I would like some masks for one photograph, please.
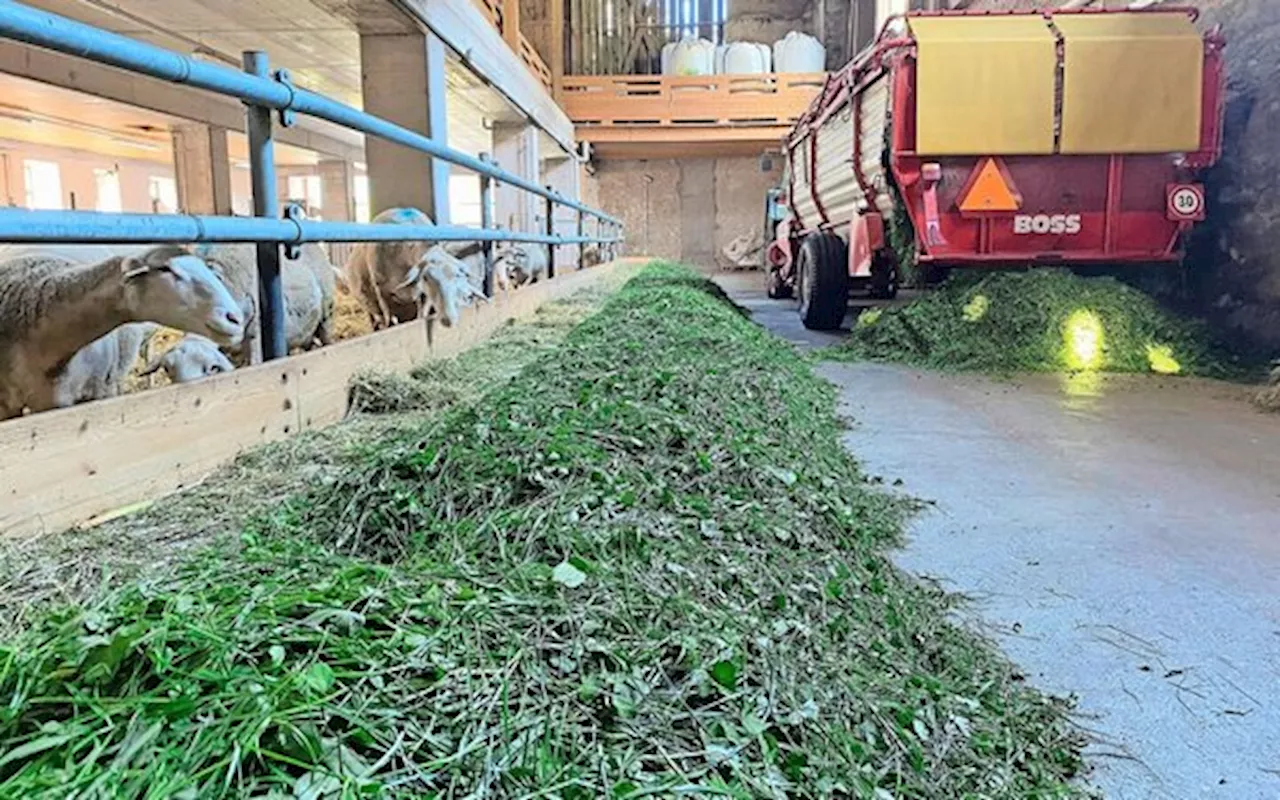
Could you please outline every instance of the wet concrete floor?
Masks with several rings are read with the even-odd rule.
[[[1120,376],[1092,381],[1045,375],[1005,382],[979,376],[939,374],[886,365],[827,363],[819,371],[839,387],[842,408],[855,423],[845,440],[870,473],[905,481],[905,491],[937,504],[917,520],[897,560],[900,566],[972,598],[969,622],[994,639],[1040,689],[1079,697],[1079,723],[1093,734],[1088,781],[1110,798],[1128,800],[1280,798],[1280,418],[1254,412],[1240,387],[1188,380]],[[790,302],[766,300],[756,273],[725,276],[720,282],[760,323],[804,347],[828,344],[841,337],[803,331]]]

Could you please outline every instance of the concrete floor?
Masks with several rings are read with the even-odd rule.
[[[1036,685],[1050,692],[1079,696],[1079,723],[1093,734],[1088,781],[1116,800],[1280,798],[1280,419],[1253,412],[1239,388],[1198,381],[1119,377],[1092,382],[1042,376],[1008,382],[869,364],[825,364],[820,371],[840,388],[842,408],[856,423],[845,439],[870,473],[905,480],[905,491],[938,504],[918,519],[896,561],[905,568],[973,598],[970,622],[995,639]],[[790,303],[764,300],[759,275],[725,277],[721,284],[767,327],[805,346],[826,344],[840,337],[804,332]]]

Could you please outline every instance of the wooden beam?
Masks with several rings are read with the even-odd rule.
[[[553,97],[559,102],[565,70],[565,0],[549,0],[549,66],[552,75]]]
[[[709,141],[699,142],[601,143],[594,152],[598,161],[602,163],[618,160],[644,160],[700,158],[755,157],[768,152],[776,152],[779,146],[777,142],[751,141]]]
[[[578,137],[589,143],[596,158],[601,160],[620,159],[707,157],[757,155],[766,151],[780,149],[782,140],[790,131],[790,126],[722,127],[662,127],[586,126],[578,128]]]
[[[520,20],[520,0],[502,0],[502,32],[504,40],[517,55],[520,51],[520,35],[521,31]]]

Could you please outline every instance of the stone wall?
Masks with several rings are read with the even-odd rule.
[[[1276,187],[1280,177],[1280,0],[1183,0],[1202,9],[1202,27],[1221,25],[1227,38],[1228,85],[1224,160],[1208,175],[1210,222],[1201,228],[1192,244],[1190,264],[1197,307],[1218,325],[1252,343],[1272,349],[1280,348],[1280,193]],[[976,0],[970,6],[983,9],[1032,9],[1044,6],[1043,0]],[[1109,1],[1094,6],[1125,7],[1129,3]]]

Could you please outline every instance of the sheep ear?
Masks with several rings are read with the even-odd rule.
[[[121,264],[121,268],[124,280],[129,281],[137,278],[152,271],[152,268],[141,259],[135,256],[129,256],[122,259]]]
[[[416,283],[419,279],[422,273],[422,269],[421,262],[410,269],[405,280],[394,288],[395,292],[406,288]]]

